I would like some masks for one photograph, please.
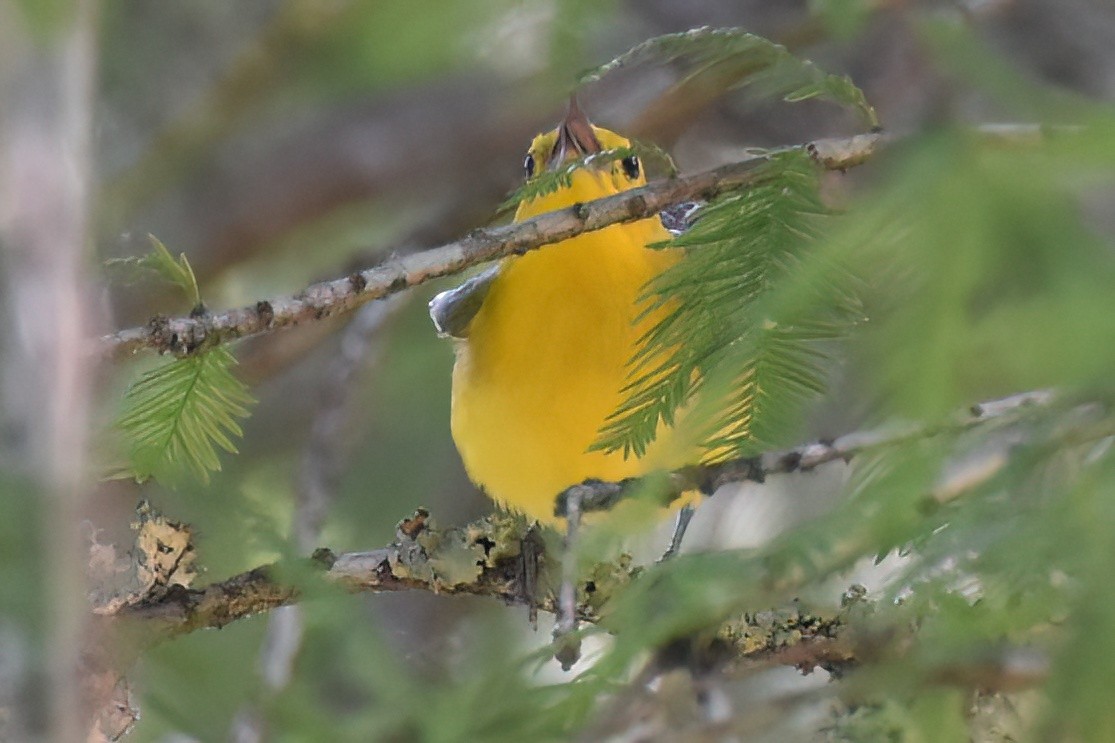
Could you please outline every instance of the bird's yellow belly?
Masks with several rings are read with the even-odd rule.
[[[653,251],[643,247],[666,234],[655,219],[582,235],[511,260],[504,267],[470,326],[468,340],[459,346],[453,381],[452,431],[469,475],[496,501],[540,520],[553,520],[554,497],[569,486],[590,478],[613,480],[644,474],[652,468],[681,465],[660,454],[670,447],[660,439],[643,459],[625,458],[621,452],[588,451],[608,417],[621,404],[630,360],[639,338],[658,318],[652,314],[636,323],[639,294],[646,282],[677,259],[671,251]]]

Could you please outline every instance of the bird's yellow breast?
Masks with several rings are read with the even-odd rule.
[[[650,250],[645,245],[670,238],[658,219],[648,219],[587,233],[505,261],[458,349],[453,378],[452,432],[470,477],[498,502],[540,520],[553,520],[554,497],[567,487],[589,478],[612,480],[641,475],[655,467],[680,466],[686,457],[668,450],[670,443],[661,436],[642,459],[625,458],[622,453],[588,452],[607,418],[623,402],[622,388],[628,380],[628,364],[640,338],[660,317],[653,313],[638,320],[640,295],[647,282],[677,260],[675,250]],[[620,191],[610,173],[583,169],[574,172],[570,186],[522,205],[516,220]]]

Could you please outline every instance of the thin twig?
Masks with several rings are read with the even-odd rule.
[[[397,257],[375,267],[353,273],[346,277],[314,284],[294,295],[277,297],[239,308],[195,317],[155,317],[146,325],[123,330],[99,339],[96,351],[104,356],[119,357],[147,348],[184,357],[212,345],[341,314],[366,303],[497,258],[519,254],[613,224],[651,217],[670,206],[687,201],[712,198],[722,193],[756,184],[760,166],[769,160],[769,155],[759,155],[703,172],[657,183],[541,215],[519,223],[476,230],[460,240],[419,253]],[[884,136],[880,132],[836,140],[819,140],[799,147],[810,152],[823,167],[840,171],[867,161]]]
[[[577,627],[577,615],[576,588],[578,581],[578,559],[577,552],[579,531],[581,524],[581,494],[574,489],[567,500],[565,549],[562,566],[562,581],[559,589],[558,606],[558,614],[553,633],[554,654],[563,669],[567,671],[580,659],[580,640],[575,634]]]
[[[304,450],[298,480],[299,486],[296,493],[294,522],[292,528],[297,548],[306,554],[318,544],[322,525],[335,496],[339,478],[350,450],[347,424],[353,413],[352,398],[361,380],[361,372],[376,361],[380,350],[380,328],[403,305],[395,298],[366,306],[356,314],[341,335],[339,352],[331,361],[325,373],[326,378]]]
[[[336,495],[339,474],[351,448],[346,445],[347,424],[352,414],[351,400],[361,378],[360,372],[372,364],[378,355],[381,328],[400,306],[402,297],[394,297],[386,301],[367,305],[355,314],[341,336],[339,353],[331,359],[302,459],[291,530],[295,546],[300,552],[309,553],[320,540],[322,526]],[[294,662],[303,644],[304,618],[302,606],[288,605],[278,608],[270,614],[259,654],[259,666],[265,700],[272,699],[288,686],[294,670]],[[234,742],[266,740],[265,720],[260,711],[261,701],[253,700],[243,705],[234,717],[229,737]]]
[[[561,652],[576,647],[578,622],[597,623],[600,603],[607,604],[611,595],[597,592],[593,602],[577,602],[575,575],[568,572],[575,554],[567,554],[565,579],[558,595],[523,591],[519,556],[527,525],[510,516],[486,518],[462,528],[450,528],[431,533],[428,513],[420,509],[413,518],[400,522],[394,543],[382,549],[338,555],[320,549],[309,564],[319,579],[354,592],[422,591],[485,596],[558,615],[554,657],[575,662],[577,653]],[[300,601],[303,590],[281,579],[281,575],[298,573],[289,564],[283,572],[267,565],[204,588],[194,589],[171,586],[151,598],[123,608],[106,621],[122,623],[117,629],[137,631],[143,640],[132,649],[198,629],[223,626],[240,618]],[[795,609],[744,615],[720,626],[717,636],[730,643],[731,652],[721,660],[742,660],[741,670],[787,664],[806,671],[818,666],[836,674],[859,661],[864,644],[876,642],[869,636],[845,636],[849,608],[862,599],[862,589],[850,590],[839,614],[826,617]],[[990,426],[1013,437],[1012,427],[1031,406],[1050,406],[1053,394],[1039,390],[972,407],[965,415],[935,427],[907,428],[847,435],[799,460],[789,471],[802,468],[805,460],[812,466],[876,447]],[[972,687],[1014,690],[1042,681],[1047,667],[1041,659],[1013,658],[982,658],[971,664],[952,664],[927,671],[926,682]],[[1087,404],[1068,407],[1056,420],[1052,440],[1082,442],[1115,436],[1113,420],[1101,406]],[[976,488],[985,478],[962,476],[949,489],[949,498],[958,497],[958,487]],[[462,576],[456,571],[442,575],[440,566],[463,564],[475,559],[475,574]],[[308,586],[315,578],[306,576],[299,585]]]
[[[684,468],[671,473],[659,495],[667,503],[695,489],[710,495],[724,485],[749,481],[761,483],[771,475],[810,471],[821,465],[835,461],[847,461],[864,453],[950,432],[957,433],[977,425],[1018,413],[1022,410],[1050,405],[1056,397],[1050,390],[1036,390],[973,406],[944,423],[933,425],[893,425],[846,434],[830,442],[816,442],[785,450],[765,453],[761,455]],[[582,511],[608,510],[620,500],[637,491],[638,478],[619,482],[589,481],[577,486]],[[564,516],[566,493],[557,496],[555,515]]]
[[[676,514],[675,526],[667,549],[659,559],[658,562],[664,562],[673,558],[679,553],[686,533],[689,525],[695,513],[695,508],[688,504],[681,507]]]

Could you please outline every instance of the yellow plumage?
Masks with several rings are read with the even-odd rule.
[[[623,401],[622,388],[628,380],[628,364],[640,338],[659,318],[654,313],[637,321],[640,295],[646,283],[678,259],[674,250],[648,250],[647,244],[670,238],[657,217],[587,233],[524,255],[505,259],[457,349],[453,378],[452,433],[470,477],[500,504],[541,520],[552,522],[554,497],[566,488],[590,478],[617,480],[643,474],[658,467],[677,467],[697,456],[692,452],[674,451],[668,436],[661,435],[642,459],[625,458],[622,452],[589,451],[606,419]],[[570,186],[520,205],[515,221],[643,185],[646,180],[637,159],[574,170]],[[528,155],[528,174],[598,150],[629,146],[628,139],[589,124],[574,104],[562,127],[534,139]]]

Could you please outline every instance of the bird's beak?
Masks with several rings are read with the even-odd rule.
[[[558,136],[549,160],[550,168],[555,169],[569,160],[577,159],[593,153],[599,152],[603,149],[592,128],[591,123],[579,107],[576,97],[571,95],[566,114],[558,129]]]

